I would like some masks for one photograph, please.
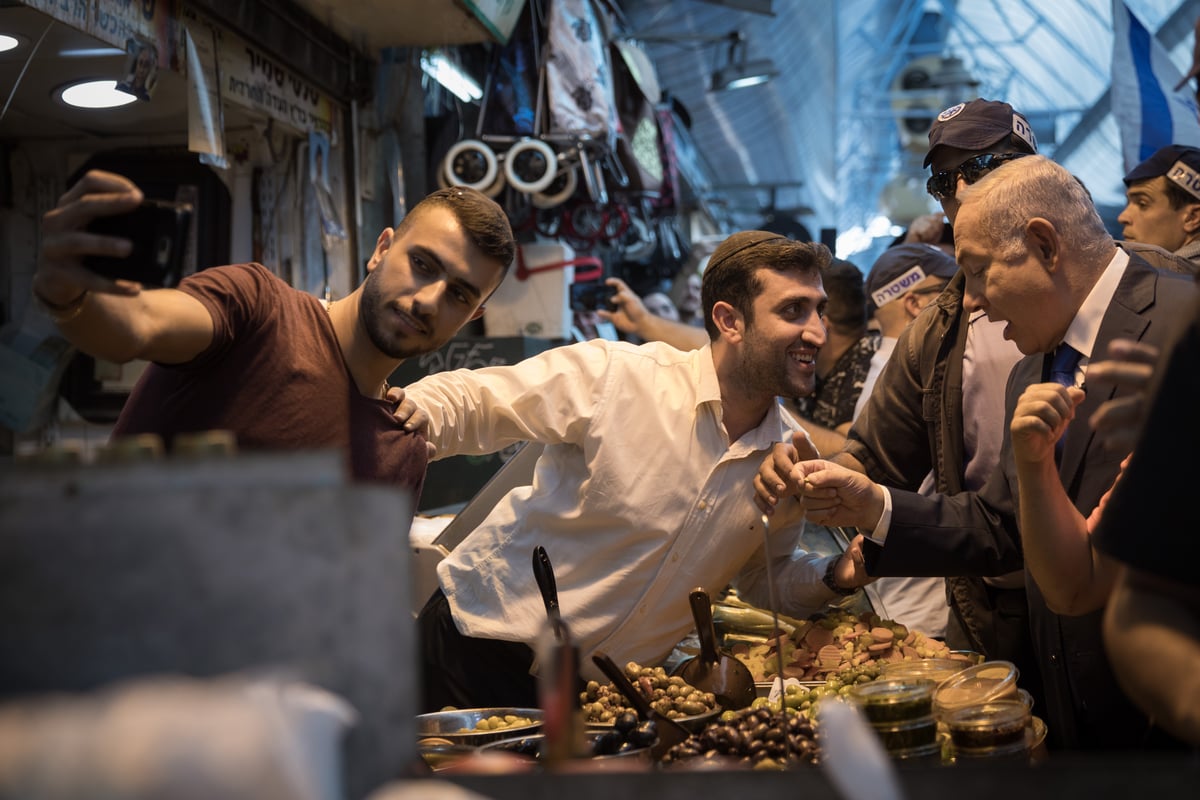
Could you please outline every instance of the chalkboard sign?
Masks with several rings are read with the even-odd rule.
[[[428,375],[448,370],[512,364],[562,343],[558,340],[530,337],[463,337],[452,340],[437,351],[406,360],[388,379],[393,386],[404,386]],[[467,503],[495,473],[517,451],[516,446],[497,453],[484,456],[455,456],[430,464],[417,511],[422,512],[453,508]]]

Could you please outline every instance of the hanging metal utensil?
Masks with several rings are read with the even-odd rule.
[[[780,631],[778,615],[778,599],[775,589],[773,576],[770,564],[769,523],[769,518],[766,514],[762,514],[761,519],[763,527],[764,549],[764,560],[767,565],[766,574],[767,578],[769,602],[771,606],[773,625],[772,637],[780,636]],[[783,648],[777,642],[776,646],[777,666],[777,674],[780,685],[780,702],[783,703],[784,682]]]
[[[717,647],[710,597],[703,588],[698,587],[690,593],[689,598],[700,646],[699,654],[682,662],[671,672],[699,690],[713,693],[722,707],[728,710],[742,709],[751,705],[756,697],[755,683],[752,672],[739,658]]]

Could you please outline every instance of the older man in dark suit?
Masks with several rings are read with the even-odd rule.
[[[928,496],[881,487],[858,473],[819,459],[799,463],[790,478],[801,484],[809,519],[819,523],[859,527],[866,536],[863,544],[868,572],[873,575],[995,575],[1021,567],[1025,557],[1018,525],[1017,476],[1008,427],[1018,396],[1030,385],[1056,379],[1050,371],[1062,367],[1061,380],[1081,384],[1089,358],[1103,354],[1112,338],[1124,338],[1160,346],[1170,327],[1166,321],[1190,311],[1195,289],[1190,277],[1156,270],[1139,257],[1119,249],[1106,231],[1085,190],[1068,171],[1041,156],[1029,156],[1006,163],[960,193],[962,204],[956,222],[956,256],[966,278],[964,304],[1006,324],[1005,333],[1026,356],[1012,370],[1006,393],[1006,432],[1000,468],[979,492]],[[1099,612],[1075,617],[1052,613],[1036,583],[1028,581],[1031,625],[1045,683],[1050,741],[1058,749],[1126,748],[1147,745],[1153,738],[1148,720],[1128,701],[1115,682],[1101,644]],[[1089,392],[1064,435],[1059,475],[1074,505],[1085,515],[1095,507],[1118,473],[1121,456],[1095,444],[1087,420],[1092,408],[1122,390]],[[1067,353],[1064,344],[1074,350],[1069,364],[1051,356]]]

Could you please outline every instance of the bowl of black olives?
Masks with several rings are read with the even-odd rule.
[[[654,721],[640,722],[634,713],[621,716],[603,730],[590,729],[585,733],[588,752],[592,758],[614,758],[619,757],[650,758],[650,749],[657,741],[657,731]],[[501,750],[517,754],[535,761],[541,761],[544,735],[539,733],[523,736],[505,738],[482,745],[479,750]]]
[[[600,726],[588,726],[588,740],[594,757],[603,757],[643,755],[648,757],[650,748],[657,742],[657,726],[653,720],[642,722],[634,712],[622,712],[610,725]]]

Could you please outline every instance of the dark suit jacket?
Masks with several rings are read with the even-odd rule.
[[[979,492],[923,497],[911,492],[892,490],[893,515],[884,547],[868,540],[864,549],[869,574],[884,576],[998,575],[1023,566],[1016,511],[1017,483],[1008,428],[1017,399],[1027,386],[1043,381],[1045,355],[1026,356],[1013,367],[1007,387],[1003,446],[999,468]],[[1071,618],[1050,612],[1032,579],[1027,578],[1032,632],[1042,670],[1047,708],[1034,710],[1046,718],[1051,744],[1059,748],[1135,747],[1144,743],[1149,727],[1145,718],[1124,696],[1113,677],[1100,641],[1101,612]],[[1191,276],[1157,271],[1138,256],[1133,256],[1101,324],[1093,357],[1102,358],[1112,338],[1126,338],[1162,346],[1172,330],[1171,321],[1192,310],[1196,289]],[[1105,452],[1095,441],[1087,420],[1101,402],[1122,392],[1107,387],[1089,390],[1067,432],[1060,473],[1069,496],[1085,516],[1093,510],[1118,473],[1123,455]]]

